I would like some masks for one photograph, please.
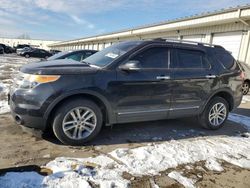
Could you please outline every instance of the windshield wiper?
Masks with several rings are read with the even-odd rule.
[[[84,63],[90,66],[90,67],[101,68],[101,67],[90,63],[85,61],[81,61],[81,63]]]
[[[87,62],[82,60],[81,62],[80,60],[80,63],[84,63],[88,65],[89,65],[91,64]]]

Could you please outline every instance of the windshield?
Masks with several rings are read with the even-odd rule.
[[[142,43],[142,41],[131,41],[127,42],[123,42],[116,44],[104,49],[85,59],[84,58],[84,62],[85,62],[88,64],[97,65],[95,66],[103,67],[109,64],[113,61],[117,59],[129,51]]]
[[[64,52],[60,52],[46,59],[49,60],[54,60],[60,58],[60,57],[65,55],[66,54],[70,53],[72,51],[62,51]]]

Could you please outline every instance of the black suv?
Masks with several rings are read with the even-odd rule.
[[[65,144],[75,145],[82,144],[94,138],[99,132],[103,125],[164,119],[192,116],[197,116],[203,128],[216,129],[222,127],[227,118],[230,111],[241,103],[243,74],[234,58],[223,48],[219,46],[211,46],[199,43],[191,44],[183,42],[172,42],[160,40],[151,41],[131,41],[118,43],[92,55],[82,62],[78,62],[67,59],[50,61],[25,65],[21,68],[21,72],[17,78],[9,97],[12,114],[17,123],[28,127],[47,131],[51,128],[58,139]]]

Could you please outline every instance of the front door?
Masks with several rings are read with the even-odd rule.
[[[140,63],[138,70],[130,71],[124,71],[117,68],[117,80],[114,93],[115,93],[115,99],[116,103],[114,108],[116,112],[118,122],[126,122],[139,121],[150,120],[163,119],[167,118],[168,112],[170,106],[171,96],[171,73],[168,66],[170,58],[169,53],[170,53],[167,47],[149,47],[129,58],[129,60],[135,60]]]
[[[33,57],[39,57],[39,55],[40,51],[37,49],[32,52],[31,53]]]

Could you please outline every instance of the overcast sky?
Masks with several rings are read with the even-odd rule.
[[[229,7],[231,6],[242,5],[250,3],[250,0],[165,0],[0,0],[0,37],[16,37],[22,34],[28,34],[31,38],[46,39],[65,40],[90,36],[129,28],[142,25],[155,23],[176,18],[178,18]]]

